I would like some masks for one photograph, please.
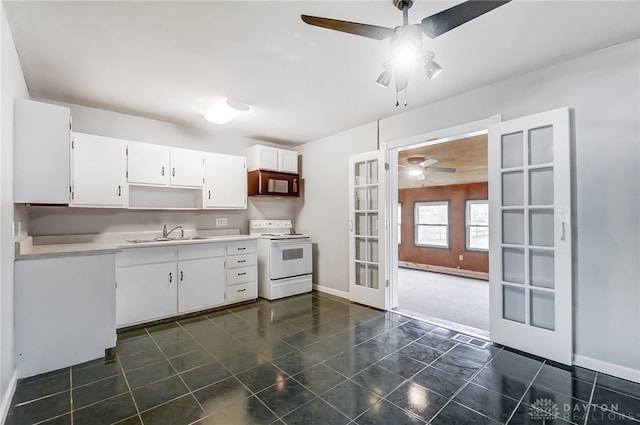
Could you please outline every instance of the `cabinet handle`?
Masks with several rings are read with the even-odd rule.
[[[237,290],[237,292],[242,292],[246,291],[246,288],[242,289]]]
[[[119,184],[118,189],[118,196],[121,196],[121,187]]]
[[[244,263],[248,260],[244,259],[246,260],[239,260],[236,262],[240,263]]]
[[[172,280],[172,274],[170,271],[169,276],[169,281],[171,284]]]
[[[238,250],[246,250],[246,247],[240,247],[238,248],[236,249]]]
[[[209,189],[208,194],[208,199],[211,199],[211,192]]]
[[[165,168],[163,165],[161,168],[161,176],[164,176],[165,174]]]
[[[183,271],[180,271],[180,281],[182,282],[184,279]]]
[[[243,272],[241,273],[236,274],[239,276],[246,275],[246,272]]]
[[[175,168],[176,167],[172,168],[172,176],[175,177]]]

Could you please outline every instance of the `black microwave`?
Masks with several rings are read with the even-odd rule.
[[[298,174],[294,174],[271,171],[263,170],[256,170],[248,172],[248,196],[286,196],[299,197],[300,179]]]

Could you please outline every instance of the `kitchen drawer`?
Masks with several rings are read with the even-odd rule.
[[[249,240],[245,241],[232,242],[227,244],[227,255],[231,255],[253,253],[256,251],[256,240]]]
[[[253,265],[248,267],[238,268],[230,270],[227,270],[227,286],[235,285],[246,282],[255,281],[256,279],[256,269]]]
[[[197,244],[182,246],[178,248],[178,260],[189,260],[206,258],[219,257],[225,256],[226,252],[226,245],[223,243],[199,243]]]
[[[158,248],[147,248],[129,249],[116,253],[116,266],[118,267],[136,265],[161,263],[170,262],[176,262],[176,249],[168,247],[162,247]]]
[[[256,254],[247,254],[243,255],[228,256],[227,259],[227,266],[226,264],[227,269],[251,266],[255,265],[256,259]]]
[[[255,281],[251,282],[248,282],[230,287],[227,288],[227,303],[231,303],[238,302],[244,300],[257,298],[257,285]]]

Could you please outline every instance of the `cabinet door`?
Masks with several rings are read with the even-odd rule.
[[[30,203],[69,204],[71,122],[70,109],[66,107],[39,102],[26,99],[16,99],[14,109],[14,181],[14,203]]]
[[[170,181],[170,151],[169,147],[142,143],[130,142],[128,146],[127,164],[128,178],[129,183],[168,185]]]
[[[204,152],[182,149],[174,149],[171,149],[171,162],[170,183],[175,186],[202,187],[204,183]]]
[[[225,274],[224,257],[218,257],[216,258],[210,258],[180,261],[178,264],[178,313],[184,313],[222,305],[224,303],[225,287]]]
[[[176,262],[172,262],[126,266],[117,268],[116,275],[117,286],[116,293],[116,322],[118,327],[144,322],[175,315],[177,310],[177,286]]]
[[[278,149],[271,147],[259,145],[252,146],[252,150],[249,155],[253,158],[251,168],[256,169],[270,170],[277,171],[279,167],[278,166]]]
[[[212,153],[208,153],[206,159],[206,179],[205,204],[207,208],[229,208],[242,209],[246,208],[247,188],[246,158],[241,156],[228,155]]]
[[[296,151],[286,150],[279,149],[278,152],[279,171],[290,173],[298,173],[298,155]]]
[[[74,132],[72,146],[72,193],[71,206],[82,207],[100,206],[105,207],[122,207],[126,205],[125,163],[126,161],[125,144],[122,140]]]

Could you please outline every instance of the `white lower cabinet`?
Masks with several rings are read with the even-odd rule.
[[[116,256],[116,326],[120,328],[160,319],[217,307],[223,305],[257,298],[257,292],[255,240],[226,243],[202,243],[172,247],[136,248],[119,252]],[[228,255],[235,252],[238,248],[244,248],[241,255]]]
[[[175,248],[143,248],[121,252],[116,255],[116,325],[120,327],[167,317],[176,314],[177,296],[177,286],[176,265],[177,257]]]

